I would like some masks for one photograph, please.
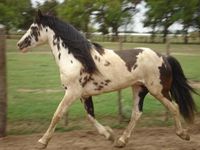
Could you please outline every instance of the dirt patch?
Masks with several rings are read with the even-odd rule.
[[[200,82],[196,82],[192,81],[191,83],[192,87],[196,89],[200,89]]]
[[[127,145],[123,150],[200,150],[200,130],[199,126],[194,126],[190,132],[191,136],[191,141],[184,141],[180,139],[174,133],[174,129],[171,127],[144,128],[139,128],[137,129]],[[62,133],[55,133],[46,150],[117,150],[117,148],[114,148],[111,142],[106,140],[95,131],[93,130],[76,130],[78,131],[73,131]],[[38,140],[41,136],[41,134],[36,134],[32,135],[14,136],[9,136],[5,138],[0,140],[0,150],[36,150],[35,146]],[[117,135],[120,135],[122,132],[122,130],[114,130]]]
[[[16,90],[18,91],[16,92],[29,93],[55,93],[62,92],[65,90],[61,89],[25,89],[21,88]]]

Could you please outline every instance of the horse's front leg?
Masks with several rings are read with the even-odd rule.
[[[106,139],[113,141],[114,141],[114,135],[112,129],[108,126],[104,126],[95,119],[94,110],[93,102],[92,97],[91,95],[90,97],[81,99],[84,101],[85,110],[87,111],[87,115],[90,122],[95,126],[99,133],[100,134],[106,137]]]
[[[66,90],[65,94],[62,100],[57,108],[56,112],[55,112],[50,124],[49,127],[46,132],[41,139],[38,140],[40,141],[38,141],[40,145],[39,144],[39,148],[46,148],[47,145],[52,136],[55,129],[56,125],[62,117],[64,113],[75,100],[80,97],[80,94],[78,93],[74,90],[73,90],[67,89],[69,90]],[[76,89],[75,87],[74,89]]]

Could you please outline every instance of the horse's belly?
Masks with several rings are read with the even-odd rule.
[[[83,97],[86,96],[98,95],[102,93],[116,91],[120,89],[122,89],[133,85],[134,84],[143,82],[140,79],[133,75],[133,73],[129,73],[129,75],[118,74],[112,75],[102,78],[97,78],[87,83],[83,90]]]

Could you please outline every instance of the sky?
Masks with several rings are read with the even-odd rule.
[[[143,23],[142,22],[145,18],[145,16],[144,15],[147,10],[147,8],[145,8],[145,3],[143,2],[136,7],[139,11],[138,13],[133,16],[133,23],[128,25],[127,28],[128,31],[132,31],[142,33],[151,31],[151,29],[146,27],[146,28],[143,27]],[[173,24],[169,29],[171,31],[181,30],[182,29],[182,25],[177,23]],[[36,6],[37,3],[35,2],[44,3],[45,0],[31,0],[33,4],[33,6]],[[118,30],[122,30],[122,31],[124,30],[122,27]],[[58,0],[59,2],[63,2],[63,0]],[[96,26],[98,26],[97,24]]]

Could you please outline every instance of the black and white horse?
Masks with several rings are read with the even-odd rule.
[[[100,94],[102,93],[114,91],[128,87],[132,87],[134,95],[134,103],[133,110],[130,122],[121,136],[115,140],[115,146],[122,147],[126,144],[138,120],[142,116],[143,102],[148,92],[161,102],[172,114],[175,120],[176,134],[181,138],[188,141],[190,138],[186,130],[183,130],[180,119],[180,114],[188,121],[192,122],[194,118],[195,105],[190,92],[195,92],[190,85],[189,85],[180,65],[176,59],[171,56],[164,56],[155,52],[148,48],[137,48],[130,50],[116,51],[105,49],[101,46],[95,43],[92,43],[86,39],[72,26],[52,16],[44,15],[39,11],[38,12],[35,20],[28,30],[18,42],[18,47],[22,52],[26,52],[28,48],[34,47],[47,42],[50,46],[56,62],[59,67],[61,81],[65,90],[65,94],[54,115],[47,131],[39,141],[43,148],[45,148],[50,140],[55,129],[56,125],[66,111],[74,101],[80,98],[84,101],[85,107],[87,111],[89,120],[94,124],[100,134],[104,135],[108,139],[114,139],[111,129],[100,124],[94,117],[93,105],[91,96]],[[175,103],[172,102],[173,99]]]

